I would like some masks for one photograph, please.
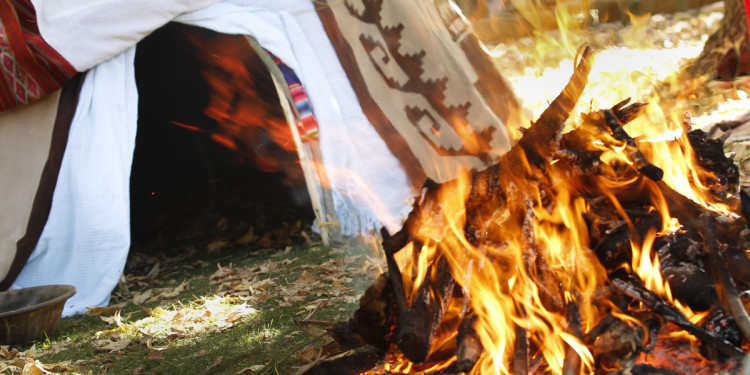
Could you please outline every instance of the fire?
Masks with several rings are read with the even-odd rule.
[[[408,303],[415,304],[424,285],[429,284],[441,262],[448,262],[452,276],[463,291],[462,305],[453,300],[441,322],[449,327],[438,333],[425,363],[419,368],[393,347],[387,365],[367,373],[430,373],[449,366],[456,360],[455,356],[436,364],[431,361],[444,346],[455,345],[457,321],[464,319],[468,311],[477,316],[473,327],[484,349],[471,374],[512,374],[518,340],[527,340],[544,364],[539,370],[561,375],[572,350],[580,360],[579,372],[589,373],[595,370],[594,354],[580,333],[591,331],[607,313],[630,326],[644,325],[600,298],[607,288],[607,272],[591,248],[587,218],[593,209],[577,192],[580,187],[572,183],[563,156],[554,156],[541,177],[526,158],[519,161],[520,166],[501,166],[503,177],[509,177],[504,190],[508,195],[490,203],[497,209],[489,213],[464,205],[478,188],[470,173],[463,173],[446,188],[438,191],[437,203],[422,210],[427,212],[413,234],[417,239],[396,254]],[[645,114],[626,126],[635,143],[606,134],[588,124],[594,118],[574,117],[568,127],[588,135],[601,156],[603,176],[596,177],[596,184],[635,234],[635,221],[616,197],[624,190],[635,189],[646,191],[661,219],[659,224],[647,229],[643,238],[630,237],[630,264],[622,264],[639,277],[646,287],[679,309],[694,323],[703,317],[673,298],[671,288],[660,272],[660,260],[653,246],[656,238],[681,230],[683,223],[673,217],[657,184],[663,183],[681,195],[718,214],[727,215],[737,210],[726,201],[736,201],[731,189],[722,190],[714,175],[699,166],[688,138],[689,118],[669,114],[659,106],[660,98],[656,93],[646,99]],[[571,70],[577,37],[571,28],[581,24],[581,9],[571,11],[558,1],[555,13],[562,41],[552,43],[538,34],[537,52],[543,57],[545,48],[563,48],[572,53],[570,65],[561,65],[560,70]],[[584,93],[583,106],[596,107],[613,96],[628,97],[645,88],[624,87],[612,90],[627,80],[616,80],[617,84],[606,85],[607,95]],[[661,168],[664,174],[659,183],[630,174],[616,180],[614,170],[624,165],[639,169],[644,167],[645,160]],[[543,23],[538,2],[523,2],[513,0],[514,4],[533,25]],[[623,50],[598,54],[592,74],[607,75],[599,69]],[[524,80],[516,78],[516,86],[533,88],[533,97],[548,99],[554,95],[540,95],[539,85]],[[685,46],[677,55],[685,57],[700,52],[699,45]],[[639,34],[648,17],[633,20],[633,34]],[[486,215],[476,219],[477,225],[466,225],[476,213]],[[664,72],[649,77],[654,80],[668,79]],[[635,50],[631,55],[641,58],[649,53]],[[470,226],[477,233],[466,233]],[[616,99],[600,107],[609,107]],[[588,116],[603,116],[599,112]],[[635,154],[636,147],[643,155]]]
[[[686,316],[691,317],[695,314],[689,308],[684,306],[673,298],[670,287],[663,278],[660,271],[660,264],[658,256],[652,250],[652,246],[656,236],[656,232],[655,228],[650,228],[641,244],[631,243],[632,249],[632,259],[631,263],[633,270],[641,279],[646,287],[660,295],[680,308]]]
[[[444,369],[451,365],[456,360],[455,356],[447,361],[439,363],[421,364],[417,364],[410,362],[400,352],[392,352],[387,355],[385,363],[382,369],[366,371],[360,374],[363,375],[376,375],[384,372],[388,374],[398,374],[433,373]]]
[[[515,327],[523,327],[531,333],[530,338],[539,349],[552,372],[561,374],[566,348],[570,347],[583,359],[586,367],[591,369],[593,356],[579,338],[567,331],[565,317],[561,312],[568,303],[576,303],[580,308],[582,325],[586,331],[594,326],[599,316],[599,308],[593,305],[593,296],[604,283],[604,271],[596,258],[589,249],[582,214],[587,208],[584,202],[569,195],[564,187],[554,193],[558,201],[552,211],[546,211],[541,190],[535,194],[537,202],[529,201],[509,207],[509,211],[530,210],[535,220],[517,223],[518,212],[496,213],[493,227],[512,239],[500,246],[474,246],[464,235],[466,209],[463,205],[471,190],[471,180],[461,177],[451,191],[440,198],[441,211],[419,229],[421,238],[427,238],[414,261],[412,255],[401,256],[411,263],[401,263],[400,268],[413,273],[404,273],[404,283],[412,302],[422,281],[429,276],[429,265],[435,264],[437,258],[444,257],[450,265],[456,280],[470,296],[471,309],[478,317],[475,327],[485,350],[475,369],[479,374],[510,373],[508,366],[512,357],[516,333]],[[520,178],[516,182],[520,191],[537,188]],[[564,185],[564,175],[552,177]],[[529,252],[530,238],[538,245]],[[516,233],[525,233],[531,237],[525,239]],[[448,226],[446,231],[437,230],[444,224]],[[414,248],[404,249],[412,253]]]

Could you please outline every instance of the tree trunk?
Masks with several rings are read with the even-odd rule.
[[[700,55],[692,65],[688,67],[687,72],[694,77],[710,75],[709,79],[731,80],[740,75],[748,74],[747,64],[750,57],[750,48],[748,44],[748,31],[744,5],[742,0],[725,0],[725,15],[718,30],[708,38]]]

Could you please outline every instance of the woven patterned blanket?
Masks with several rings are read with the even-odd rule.
[[[77,72],[69,63],[45,42],[40,35],[37,26],[34,8],[29,0],[0,0],[0,68],[2,72],[0,79],[0,111],[31,102],[40,98],[59,88],[70,80]]]
[[[439,182],[453,177],[457,168],[482,168],[507,151],[512,146],[506,127],[519,112],[519,104],[511,89],[466,21],[453,7],[449,1],[411,0],[327,0],[319,3],[318,14],[365,112],[371,122],[407,171],[416,187],[428,177]]]

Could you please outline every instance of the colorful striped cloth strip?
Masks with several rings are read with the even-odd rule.
[[[295,72],[280,59],[271,53],[266,51],[273,59],[275,64],[279,67],[289,87],[294,104],[300,116],[300,121],[297,125],[300,135],[302,141],[307,141],[310,139],[317,139],[318,135],[318,124],[314,116],[312,107],[304,88]]]
[[[36,22],[36,16],[34,8],[30,0],[0,0],[0,67],[2,74],[0,81],[0,111],[32,102],[61,87],[71,79],[77,72],[65,59],[44,41],[39,32]]]

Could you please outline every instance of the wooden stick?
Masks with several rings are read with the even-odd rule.
[[[711,214],[707,212],[701,215],[700,219],[705,229],[701,233],[706,244],[706,250],[709,256],[712,273],[717,293],[732,315],[743,333],[746,339],[750,339],[750,317],[745,309],[733,280],[727,269],[715,231],[716,226]]]
[[[388,276],[399,313],[408,310],[409,306],[408,302],[406,299],[405,289],[401,272],[395,259],[395,253],[401,249],[408,241],[398,248],[393,243],[392,237],[388,235],[387,229],[382,228],[381,233],[388,271]],[[399,233],[402,233],[402,236],[408,236],[408,230],[405,225]],[[402,243],[399,240],[397,244]]]
[[[392,321],[396,313],[393,306],[395,298],[389,276],[386,272],[377,277],[373,283],[369,286],[360,300],[358,309],[354,312],[354,316],[348,322],[352,330],[362,337],[364,341],[385,352],[390,346],[390,333],[395,323]],[[342,346],[346,346],[347,337],[343,337]],[[335,340],[337,335],[332,335]]]
[[[581,51],[580,55],[573,74],[568,83],[563,90],[540,116],[538,120],[526,131],[519,143],[524,150],[528,152],[534,149],[538,145],[542,145],[552,140],[560,131],[565,120],[567,119],[577,103],[588,81],[588,76],[592,67],[592,51],[588,46],[584,46]]]
[[[626,146],[625,150],[628,157],[633,163],[637,170],[647,177],[655,181],[660,181],[663,177],[663,171],[659,168],[652,164],[638,148],[636,142],[631,136],[627,134],[615,113],[615,109],[611,110],[604,110],[600,111],[604,118],[604,122],[610,129],[614,138],[618,140],[626,142]],[[623,104],[621,103],[614,107],[616,108]]]
[[[334,374],[339,375],[356,375],[373,367],[384,357],[383,353],[377,350],[370,346],[361,348],[342,353],[335,356],[324,359],[306,368],[301,369],[296,373],[299,375],[330,375]]]
[[[456,372],[466,373],[470,373],[481,356],[484,349],[480,340],[477,336],[474,326],[476,319],[476,315],[470,314],[463,319],[459,325],[457,339],[458,348],[456,353],[457,359],[455,366]]]
[[[578,375],[581,371],[581,359],[577,352],[570,345],[566,345],[562,375]],[[568,302],[566,308],[566,313],[569,333],[580,339],[582,338],[582,333],[580,313],[577,306],[574,302]]]
[[[526,330],[516,325],[515,330],[515,343],[513,358],[513,370],[515,375],[525,375],[529,374],[529,348],[528,335]]]
[[[303,173],[315,215],[320,223],[325,223],[330,220],[324,209],[324,203],[317,185],[319,181],[319,177],[316,173],[313,161],[311,161],[306,149],[303,145],[300,135],[297,128],[297,119],[299,115],[296,109],[286,87],[286,81],[276,64],[269,60],[268,54],[262,49],[254,38],[248,36],[246,39],[250,45],[268,68],[279,97],[280,102],[292,135],[300,162]],[[321,242],[326,246],[330,244],[329,233],[329,227],[320,227]]]
[[[399,310],[398,317],[398,326],[396,336],[396,343],[404,355],[411,361],[417,363],[423,363],[429,354],[435,334],[441,322],[452,296],[452,292],[456,283],[450,271],[450,266],[446,258],[440,258],[437,262],[432,264],[428,269],[426,278],[420,286],[417,294],[411,306],[404,310]]]

